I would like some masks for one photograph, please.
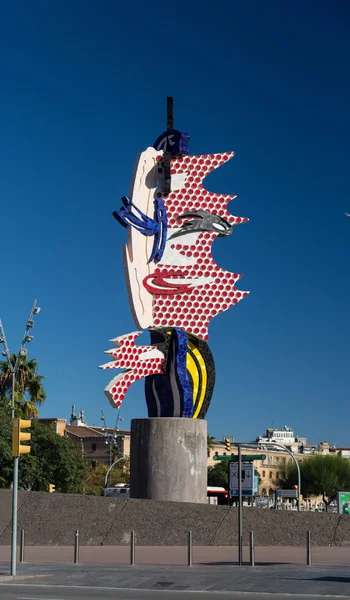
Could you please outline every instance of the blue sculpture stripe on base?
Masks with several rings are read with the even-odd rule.
[[[183,407],[182,416],[185,417],[191,418],[193,413],[193,399],[192,388],[189,379],[186,366],[187,344],[187,335],[185,331],[179,328],[174,328],[174,333],[177,339],[177,344],[175,359],[178,385],[183,399]]]
[[[192,418],[194,410],[193,389],[193,385],[192,380],[187,370],[188,336],[186,332],[179,328],[173,328],[167,334],[164,342],[158,342],[160,348],[162,344],[162,350],[167,356],[167,360],[164,374],[149,375],[145,379],[145,391],[149,417],[179,417]],[[150,333],[152,338],[156,335],[156,329]]]

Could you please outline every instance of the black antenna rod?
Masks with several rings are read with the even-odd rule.
[[[169,131],[174,129],[174,112],[173,101],[173,97],[167,97],[167,130]]]

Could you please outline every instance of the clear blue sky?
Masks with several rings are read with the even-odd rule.
[[[350,7],[346,0],[273,2],[225,0],[217,3],[207,0],[158,3],[75,0],[56,2],[16,0],[2,4],[0,23],[0,192],[1,250],[0,311],[11,350],[16,352],[33,299],[37,297],[42,310],[36,321],[30,354],[39,360],[48,398],[40,416],[69,417],[72,403],[85,410],[89,424],[98,424],[102,407],[110,427],[117,416],[102,392],[111,375],[96,368],[107,359],[103,352],[110,347],[109,338],[135,330],[127,302],[121,253],[126,234],[111,215],[127,192],[136,154],[152,144],[165,127],[165,97],[172,94],[175,99],[175,124],[191,134],[191,154],[236,150],[236,157],[206,180],[210,190],[239,195],[229,208],[236,215],[250,217],[250,223],[235,228],[233,236],[215,241],[214,258],[224,269],[245,274],[240,288],[252,291],[246,300],[211,322],[209,334],[217,370],[217,385],[207,418],[210,434],[250,440],[269,426],[291,425],[300,436],[350,446],[349,422],[350,382],[350,221],[343,213],[350,210],[349,183],[350,96],[349,73],[350,47],[349,41]],[[133,417],[147,416],[142,382],[131,387],[121,409],[126,427]]]

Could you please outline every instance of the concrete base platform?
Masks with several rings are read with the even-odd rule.
[[[207,473],[207,423],[203,420],[184,418],[148,418],[131,420],[131,487],[130,492],[131,498],[148,499],[165,501],[206,503]]]

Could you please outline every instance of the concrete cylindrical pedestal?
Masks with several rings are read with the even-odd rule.
[[[130,494],[131,498],[137,498],[183,502],[206,503],[207,499],[207,422],[203,420],[187,418],[146,418],[144,419],[133,419],[131,423],[131,481]]]

